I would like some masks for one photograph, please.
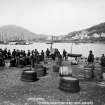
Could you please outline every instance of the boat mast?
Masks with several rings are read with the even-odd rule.
[[[1,38],[1,42],[5,42],[3,40],[3,37],[4,33],[2,32]]]
[[[51,38],[50,49],[51,53],[52,52],[52,48],[53,42],[53,35]]]
[[[72,55],[73,43],[72,41],[71,48],[71,53]]]
[[[2,31],[0,34],[0,43],[1,41],[1,35]]]

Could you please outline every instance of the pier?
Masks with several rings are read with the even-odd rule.
[[[59,72],[53,72],[53,67],[54,61],[50,60],[49,61],[47,64],[45,64],[48,68],[48,75],[45,76],[40,78],[38,81],[34,82],[24,82],[20,80],[22,71],[27,68],[25,67],[20,69],[20,68],[11,67],[9,68],[5,68],[1,69],[0,74],[0,104],[3,105],[3,104],[8,105],[24,105],[28,104],[33,105],[40,105],[40,102],[48,102],[49,104],[50,105],[52,101],[53,102],[58,102],[60,103],[56,105],[61,105],[61,102],[65,102],[65,104],[63,105],[68,105],[67,101],[68,102],[74,102],[72,103],[79,102],[85,102],[92,103],[88,105],[100,105],[101,103],[105,103],[105,89],[104,85],[103,87],[98,85],[97,81],[89,81],[81,80],[80,78],[80,92],[74,93],[70,93],[63,91],[62,91],[58,88],[59,86],[59,81],[60,79]],[[76,72],[78,75],[78,72],[82,70],[82,67],[78,65],[69,66],[73,69],[72,70],[74,76]],[[66,61],[65,65],[66,63],[67,65],[71,62]],[[45,103],[44,105],[46,105]],[[78,105],[77,103],[76,105]]]

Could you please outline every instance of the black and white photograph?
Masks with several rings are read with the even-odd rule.
[[[0,105],[105,105],[105,0],[0,0]]]

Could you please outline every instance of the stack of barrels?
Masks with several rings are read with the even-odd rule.
[[[79,80],[73,77],[61,77],[60,79],[59,88],[62,90],[67,91],[72,93],[80,91]]]

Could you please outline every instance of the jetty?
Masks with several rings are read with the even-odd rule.
[[[39,80],[34,82],[27,82],[21,81],[21,77],[22,71],[30,67],[19,68],[15,67],[5,67],[1,68],[0,73],[0,104],[3,105],[42,105],[40,104],[47,105],[55,105],[55,104],[59,105],[63,104],[66,105],[70,104],[71,105],[93,105],[104,105],[105,103],[105,85],[101,86],[99,85],[99,81],[95,80],[84,80],[86,79],[75,77],[79,79],[80,91],[76,92],[77,93],[72,93],[60,90],[59,87],[60,78],[59,72],[55,72],[53,71],[53,67],[55,63],[56,62],[50,59],[46,62],[48,63],[41,63],[44,65],[48,68],[47,73],[47,75],[39,78]],[[71,65],[69,61],[64,61],[63,64],[64,64],[70,68],[69,70],[72,70],[72,76],[79,75],[80,71],[84,70],[83,69],[83,66],[79,65]],[[103,83],[105,83],[104,80]]]

